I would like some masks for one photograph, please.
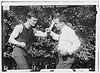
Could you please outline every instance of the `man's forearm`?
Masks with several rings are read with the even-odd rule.
[[[35,36],[46,37],[47,35],[47,33],[45,32],[40,31],[36,31]]]
[[[59,40],[60,35],[56,34],[55,33],[51,31],[50,36],[53,36],[51,37],[55,40]]]
[[[20,45],[22,43],[20,42],[19,42],[14,39],[9,38],[9,43],[16,44],[16,45]]]

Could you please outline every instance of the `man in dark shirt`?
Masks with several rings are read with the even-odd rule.
[[[9,41],[11,43],[16,45],[14,49],[13,50],[12,55],[14,59],[18,66],[18,69],[29,69],[28,61],[27,60],[27,56],[26,49],[25,49],[27,44],[30,42],[29,39],[31,37],[31,33],[34,33],[35,37],[36,36],[46,37],[47,35],[48,34],[41,31],[37,30],[31,27],[34,27],[37,21],[37,16],[32,12],[34,11],[30,12],[29,12],[27,17],[27,21],[25,23],[17,25],[14,29],[10,36]]]

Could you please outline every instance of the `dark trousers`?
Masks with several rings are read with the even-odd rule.
[[[28,63],[25,57],[26,56],[15,56],[14,59],[17,64],[17,69],[29,69]]]
[[[13,50],[13,53],[12,54],[14,59],[17,64],[17,69],[29,69],[29,58],[25,49],[21,48],[22,47],[15,46]]]
[[[59,62],[56,67],[56,69],[70,69],[73,63],[75,58],[74,57],[69,55],[67,56],[63,56],[59,55]]]

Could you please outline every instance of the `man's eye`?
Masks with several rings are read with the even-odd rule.
[[[32,20],[35,21],[37,20]]]
[[[57,25],[57,23],[54,24]]]

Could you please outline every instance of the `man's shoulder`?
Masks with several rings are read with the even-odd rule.
[[[62,32],[65,32],[72,31],[72,30],[69,26],[65,25],[62,30]]]
[[[16,25],[14,30],[20,32],[21,33],[23,29],[23,25],[21,24],[17,24],[19,25]]]
[[[65,30],[69,31],[70,32],[74,32],[74,31],[71,27],[66,25]]]
[[[66,25],[63,29],[62,32],[63,36],[64,35],[74,36],[75,35],[75,31],[73,29]]]
[[[23,28],[23,24],[19,24],[14,27],[18,29],[19,29]]]

